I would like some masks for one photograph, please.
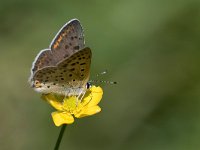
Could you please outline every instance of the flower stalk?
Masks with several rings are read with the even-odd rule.
[[[54,150],[59,150],[59,147],[62,140],[63,135],[65,131],[67,125],[65,123],[64,126],[63,124],[59,134],[56,144]]]

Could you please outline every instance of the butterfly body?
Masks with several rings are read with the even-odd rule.
[[[86,90],[86,85],[89,79],[90,72],[91,56],[92,56],[90,48],[84,46],[84,42],[83,31],[79,21],[75,19],[69,22],[65,25],[61,29],[55,37],[51,44],[49,49],[42,50],[37,56],[34,61],[32,66],[30,80],[29,78],[30,83],[35,90],[39,92],[47,94],[48,93],[53,93],[65,95],[67,96],[84,94]]]

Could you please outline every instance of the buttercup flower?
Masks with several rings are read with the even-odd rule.
[[[60,96],[53,94],[43,94],[42,97],[45,100],[52,106],[58,111],[56,111],[51,113],[54,122],[56,126],[59,126],[63,124],[72,124],[74,121],[74,117],[79,118],[85,117],[86,116],[90,116],[95,114],[101,111],[101,109],[98,105],[98,104],[102,98],[103,92],[102,88],[101,87],[91,86],[86,92],[86,93],[81,101],[79,99],[77,102],[77,98],[75,96],[69,97]]]

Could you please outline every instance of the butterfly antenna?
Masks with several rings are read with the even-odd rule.
[[[90,80],[89,83],[100,83],[113,84],[117,84],[117,82],[113,81],[97,80]],[[97,74],[96,75],[97,78],[101,76],[106,74],[107,72],[107,70],[104,70],[104,71]]]
[[[117,84],[117,82],[115,81],[109,81],[95,80],[90,80],[89,83],[100,83],[113,84]]]
[[[98,77],[107,73],[107,70],[104,71],[97,74],[95,75]]]

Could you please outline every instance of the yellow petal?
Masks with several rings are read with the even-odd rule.
[[[91,100],[90,101],[87,105],[87,107],[91,107],[96,105],[101,101],[103,93],[103,91],[101,87],[98,87],[92,86],[90,89],[91,92],[89,96],[85,98],[89,99],[88,98]]]
[[[62,111],[63,110],[62,105],[62,104],[58,99],[58,98],[54,96],[56,95],[51,94],[43,94],[42,97],[42,99],[46,100],[48,103],[56,109]]]
[[[87,107],[83,108],[79,113],[74,114],[76,118],[81,118],[86,116],[90,116],[100,112],[101,110],[101,108],[100,107],[96,105],[97,106]]]
[[[56,126],[59,126],[63,124],[72,124],[74,121],[74,119],[72,115],[70,114],[69,113],[56,111],[57,112],[54,112],[51,114],[54,122]]]

